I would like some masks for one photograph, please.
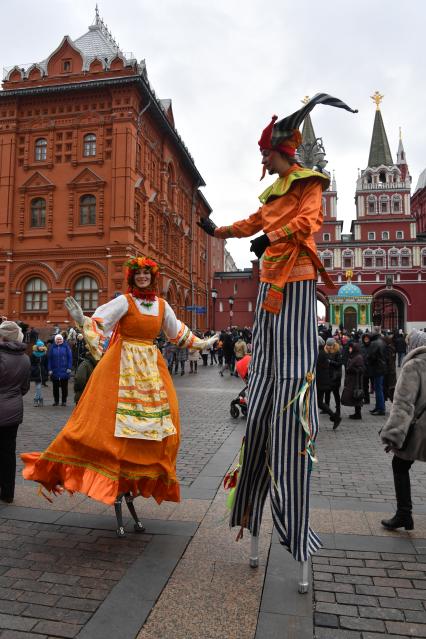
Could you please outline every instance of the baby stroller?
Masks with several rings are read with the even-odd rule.
[[[247,413],[247,404],[246,395],[249,365],[251,360],[251,355],[246,355],[236,362],[235,368],[238,374],[245,383],[246,384],[237,397],[230,402],[230,416],[235,419],[240,416],[240,410],[243,417],[246,417]]]

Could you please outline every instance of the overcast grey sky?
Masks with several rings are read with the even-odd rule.
[[[134,0],[99,0],[99,11],[123,51],[132,51],[138,59],[145,58],[150,82],[158,97],[172,99],[176,127],[191,153],[208,186],[203,191],[213,209],[212,218],[219,226],[241,219],[257,209],[257,196],[271,181],[270,177],[259,183],[261,168],[257,140],[274,112],[281,118],[299,108],[302,97],[323,91],[339,97],[360,111],[357,115],[320,105],[311,114],[316,135],[323,137],[330,171],[335,169],[338,191],[338,218],[345,220],[345,232],[355,214],[354,199],[357,168],[366,168],[375,109],[370,97],[376,89],[383,93],[382,114],[395,161],[400,125],[414,189],[420,172],[426,167],[426,153],[424,117],[426,100],[424,32],[426,5],[425,0],[411,0],[403,4],[398,0],[330,0],[326,3],[309,0],[302,3],[286,0]],[[76,40],[93,21],[95,3],[84,0],[17,0],[0,0],[0,66],[5,67],[42,60],[55,49],[65,34]],[[227,243],[239,268],[250,266],[249,240],[233,240]]]

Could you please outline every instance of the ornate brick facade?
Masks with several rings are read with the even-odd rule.
[[[205,183],[175,127],[170,100],[158,100],[149,84],[144,62],[138,63],[132,55],[122,53],[98,15],[95,22],[84,35],[74,41],[66,36],[57,49],[44,61],[26,68],[15,67],[7,73],[0,96],[0,314],[40,327],[50,323],[64,324],[68,319],[62,303],[66,294],[76,295],[88,312],[123,289],[123,263],[128,255],[140,253],[148,254],[161,262],[161,285],[163,294],[175,308],[179,316],[192,326],[208,327],[209,319],[206,314],[198,315],[186,307],[208,307],[211,275],[223,265],[223,241],[211,239],[200,230],[195,221],[212,212],[200,189]]]

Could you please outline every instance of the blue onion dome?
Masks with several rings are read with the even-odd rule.
[[[348,281],[348,282],[340,287],[338,292],[338,296],[346,298],[347,297],[354,297],[361,296],[363,295],[361,289],[350,281]]]

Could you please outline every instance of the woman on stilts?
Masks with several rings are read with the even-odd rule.
[[[128,505],[135,496],[153,497],[159,504],[164,501],[180,502],[179,484],[176,475],[176,460],[180,438],[179,412],[175,390],[165,361],[154,344],[155,339],[162,329],[169,340],[181,348],[201,349],[216,339],[202,340],[195,337],[187,326],[177,319],[169,304],[157,295],[158,264],[149,258],[135,256],[126,263],[128,292],[99,307],[91,318],[85,317],[82,310],[73,298],[66,298],[66,307],[84,335],[91,352],[99,360],[102,354],[104,341],[111,334],[108,348],[93,372],[76,408],[61,432],[43,453],[34,452],[21,455],[25,465],[23,474],[26,479],[38,482],[49,491],[58,492],[64,489],[72,493],[79,492],[107,504],[116,504],[117,516],[122,514],[116,503],[125,494]]]

